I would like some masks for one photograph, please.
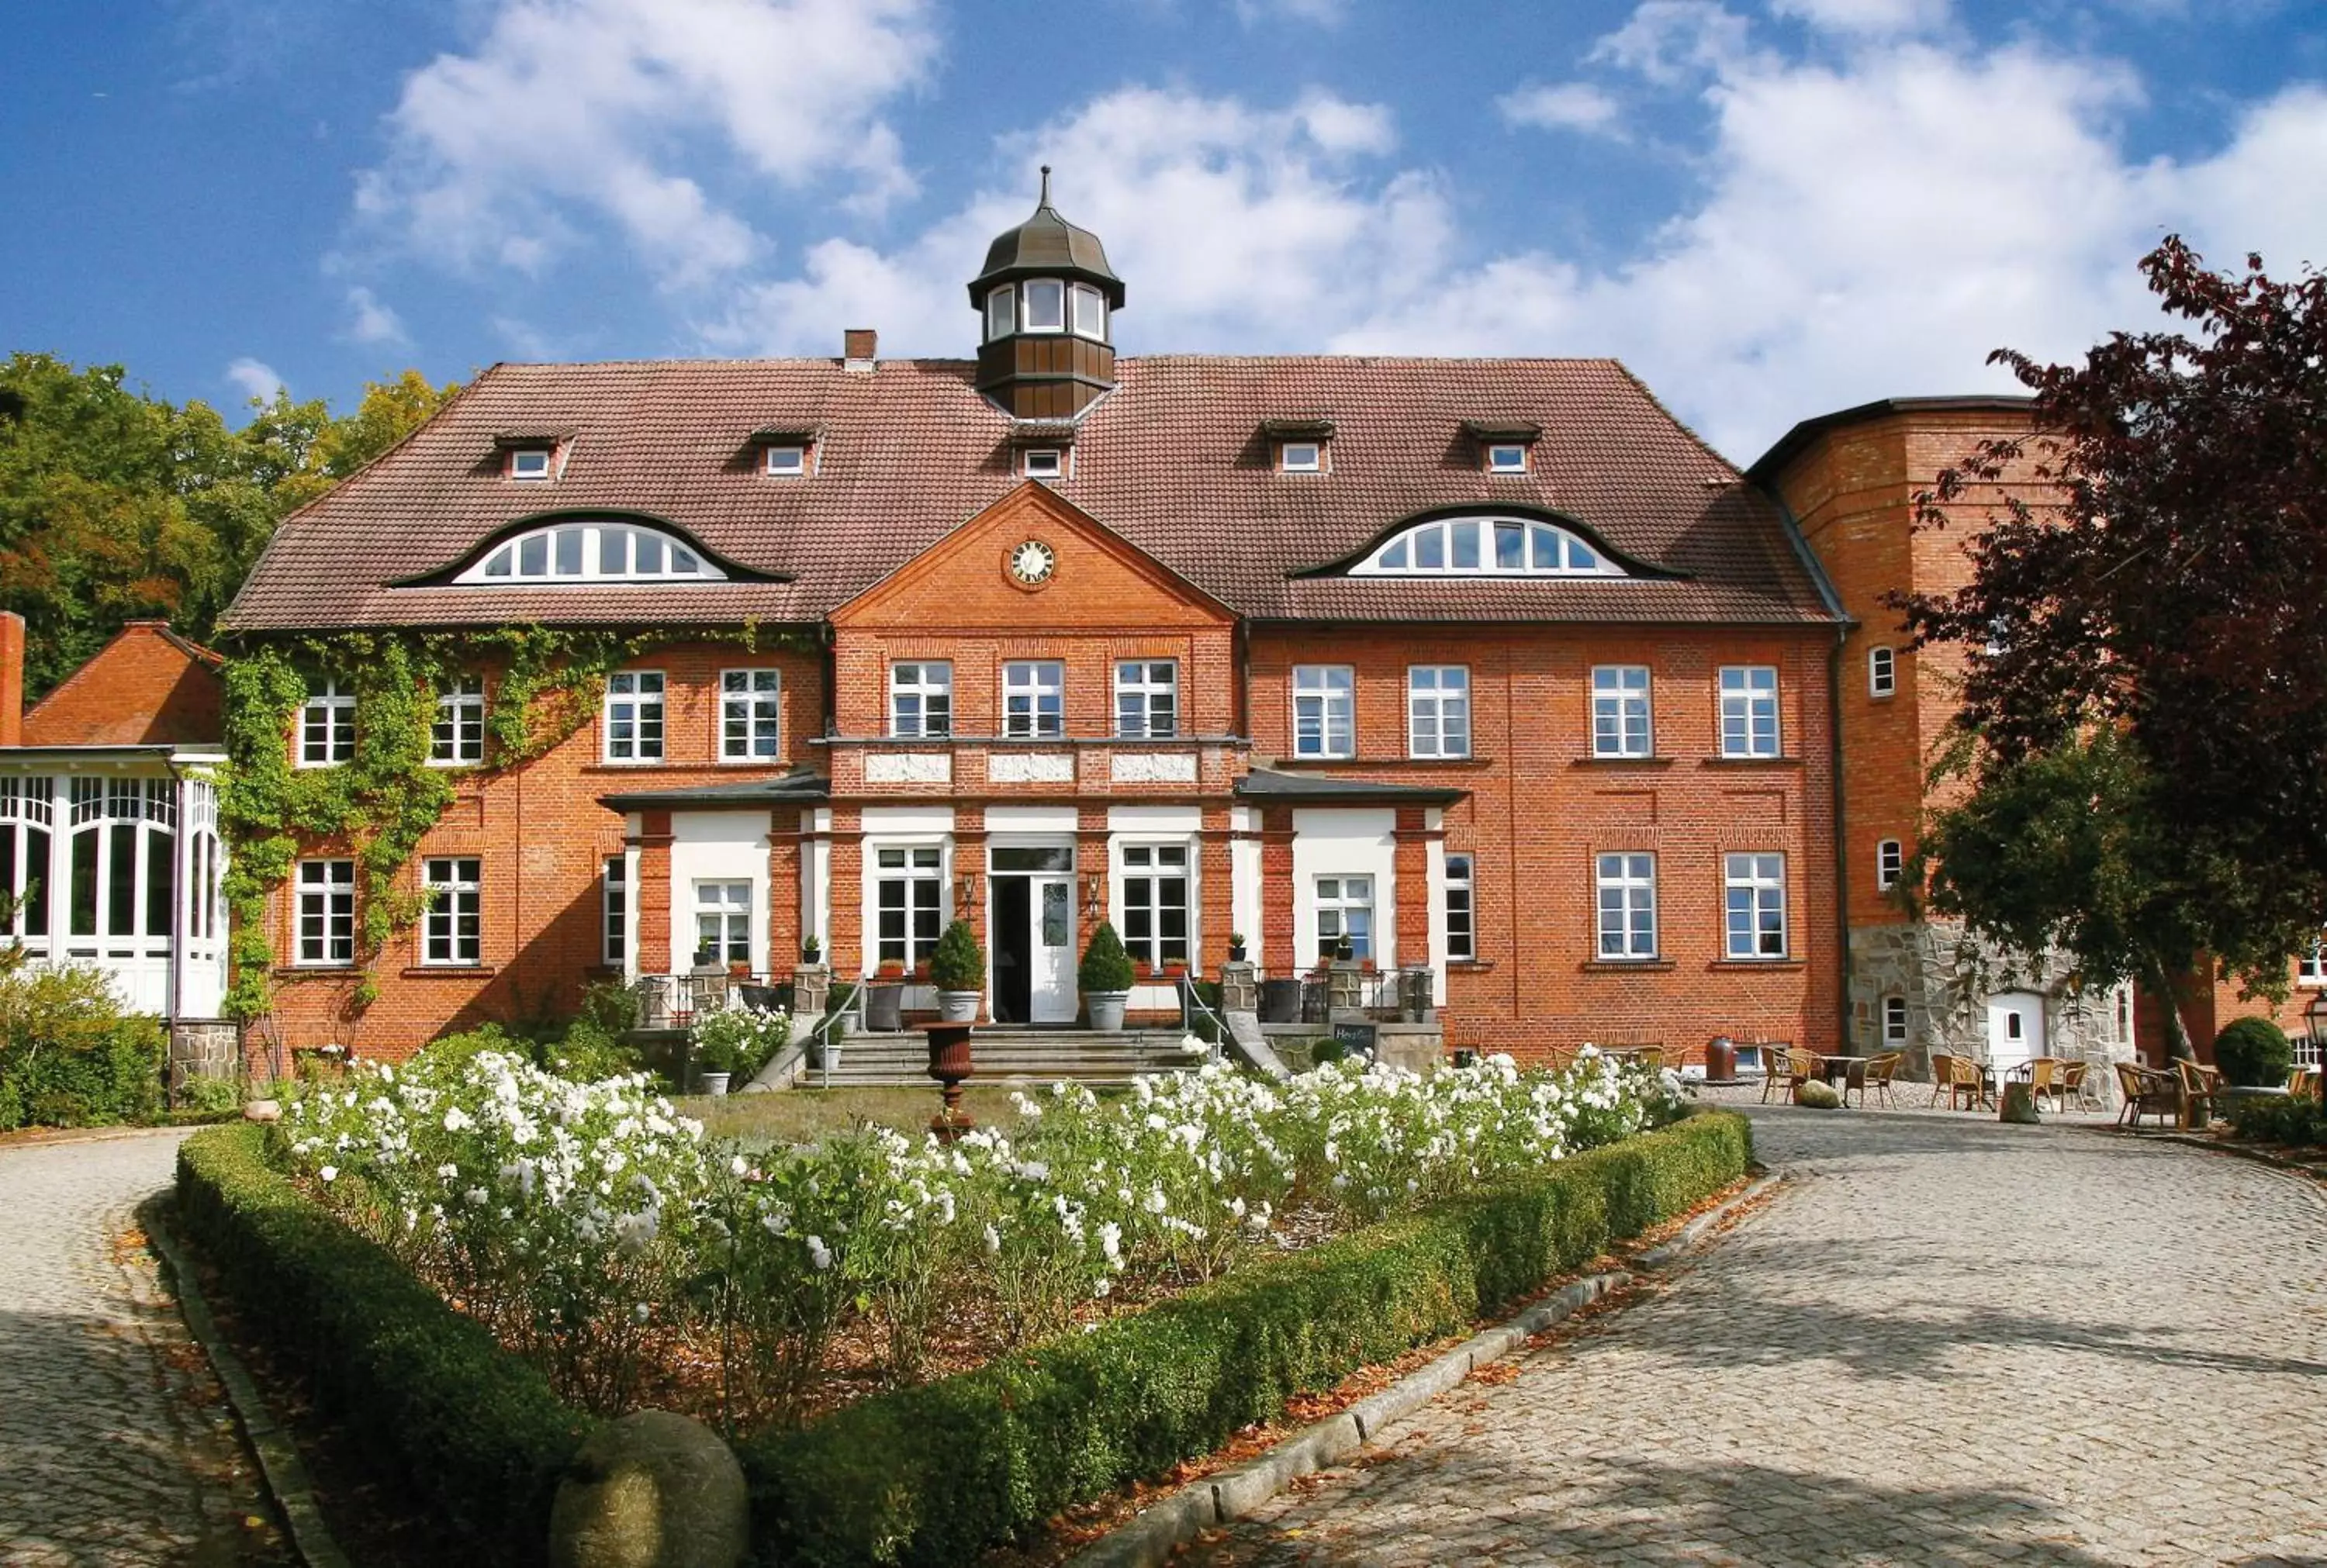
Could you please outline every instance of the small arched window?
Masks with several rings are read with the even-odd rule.
[[[1382,545],[1350,570],[1353,575],[1425,575],[1627,576],[1626,573],[1576,535],[1554,525],[1536,520],[1498,518],[1460,518],[1426,522],[1404,530]]]
[[[538,527],[504,541],[478,564],[462,573],[454,581],[463,584],[508,585],[511,583],[627,581],[725,581],[726,574],[682,541],[656,528],[626,523],[575,520]]]

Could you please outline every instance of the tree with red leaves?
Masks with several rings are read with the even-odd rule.
[[[2242,275],[2213,272],[2178,238],[2169,238],[2141,265],[2164,311],[2195,324],[2194,332],[2115,333],[2076,365],[2045,365],[2011,350],[1995,353],[2034,395],[2030,434],[1984,443],[1923,497],[1920,527],[1944,527],[1941,507],[1978,484],[2011,484],[2001,513],[1968,548],[1976,573],[1958,593],[1897,600],[1919,640],[1967,650],[1956,767],[1974,786],[1962,803],[1935,814],[1922,844],[1932,908],[2022,951],[2056,943],[2079,956],[2088,985],[2135,977],[2166,995],[2165,979],[2210,956],[2259,991],[2283,994],[2290,957],[2308,950],[2327,921],[2327,274],[2274,281],[2253,255]],[[2062,837],[2081,817],[2116,826],[2110,852],[2071,853]],[[2175,1018],[2173,1053],[2189,1054]]]

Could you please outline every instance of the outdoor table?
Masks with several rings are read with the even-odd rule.
[[[1861,1067],[1871,1059],[1864,1056],[1846,1055],[1826,1055],[1819,1058],[1819,1077],[1830,1086],[1847,1080],[1853,1069]]]

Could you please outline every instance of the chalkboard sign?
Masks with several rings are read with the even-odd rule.
[[[1347,1051],[1352,1053],[1362,1051],[1369,1055],[1375,1051],[1377,1043],[1377,1026],[1369,1022],[1338,1022],[1332,1025],[1334,1041]]]

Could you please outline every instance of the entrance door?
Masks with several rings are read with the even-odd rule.
[[[2045,1054],[2043,997],[2034,993],[2013,992],[1994,994],[1988,1003],[1990,1060],[1999,1078],[2012,1068]]]
[[[1071,1023],[1076,1018],[1078,1001],[1073,963],[1073,927],[1070,877],[1057,875],[1040,875],[1028,878],[1032,917],[1030,980],[1031,1021],[1037,1023]]]
[[[1073,854],[1072,848],[998,846],[992,851],[989,937],[993,960],[993,1013],[997,1022],[1041,1024],[1073,1022],[1078,1003],[1074,973]]]

